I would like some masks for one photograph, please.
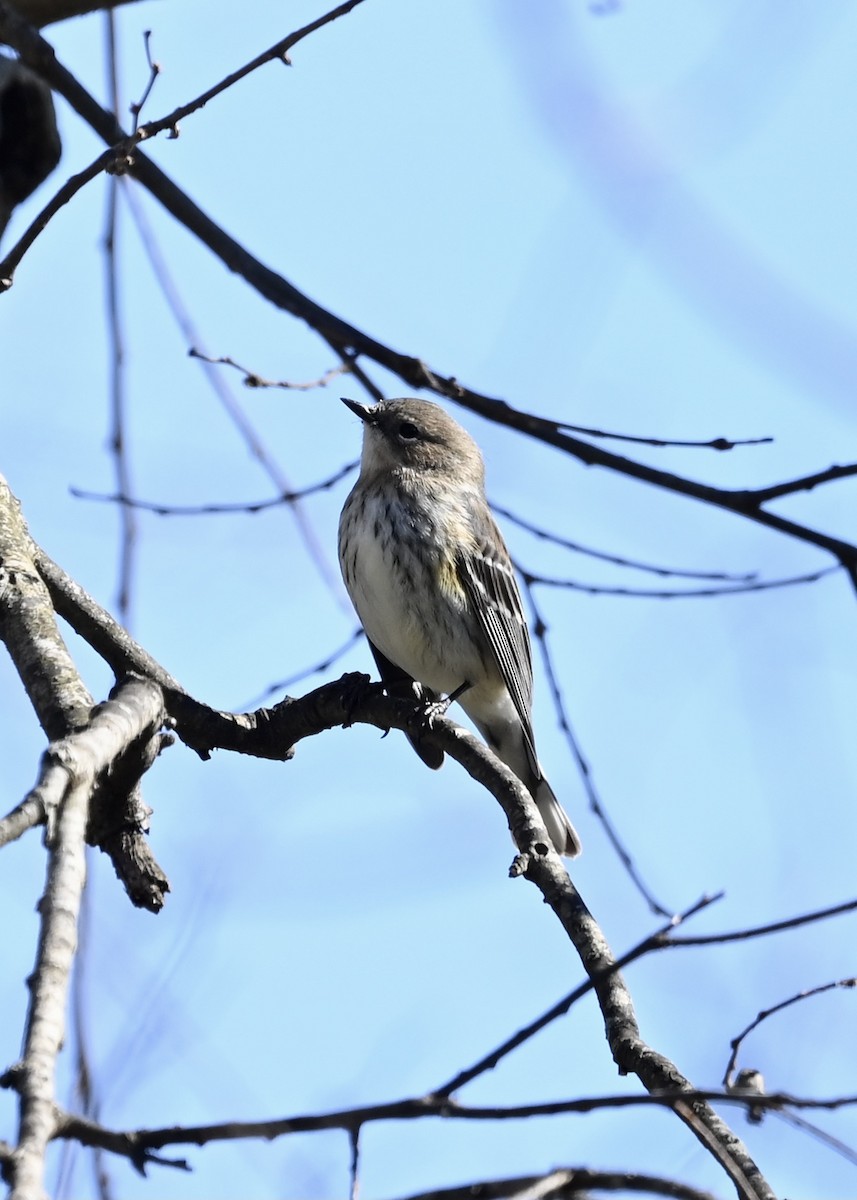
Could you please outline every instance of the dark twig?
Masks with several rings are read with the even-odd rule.
[[[664,439],[650,436],[638,436],[606,431],[596,428],[582,427],[563,421],[557,423],[557,427],[570,432],[600,439],[620,441],[659,448],[695,448],[712,449],[720,452],[729,451],[737,447],[761,445],[773,443],[774,438],[769,436],[736,440],[719,437],[705,441]]]
[[[91,501],[117,504],[126,508],[152,512],[160,516],[189,516],[246,513],[252,514],[286,504],[293,504],[310,496],[330,489],[355,470],[358,463],[352,460],[323,480],[301,489],[285,491],[277,496],[262,500],[219,504],[213,503],[190,505],[173,505],[139,499],[122,492],[101,493],[73,487],[68,490],[76,498]]]
[[[154,87],[156,81],[161,72],[161,67],[159,63],[153,60],[151,52],[151,30],[144,30],[143,34],[145,53],[149,71],[149,76],[143,92],[139,100],[130,104],[130,111],[133,117],[132,130],[132,136],[137,137],[139,128],[139,117]],[[116,109],[118,119],[118,105]]]
[[[625,846],[607,812],[595,784],[590,765],[583,754],[571,724],[548,645],[548,628],[535,597],[531,579],[523,573],[522,581],[532,616],[530,628],[540,648],[559,726],[575,762],[588,799],[590,809],[600,821],[614,850],[627,873],[653,913],[660,916],[670,917],[670,910],[660,903],[646,885],[630,853]]]
[[[110,424],[109,445],[114,461],[114,476],[117,490],[121,495],[132,492],[131,472],[126,429],[127,398],[126,394],[124,340],[121,317],[117,255],[117,207],[119,180],[113,177],[108,190],[108,209],[104,242],[106,274],[110,384]],[[120,511],[119,573],[117,595],[117,607],[120,620],[128,627],[131,622],[131,607],[135,553],[138,531],[135,512],[124,506]]]
[[[338,366],[330,369],[317,379],[305,382],[298,382],[267,379],[244,367],[228,356],[210,357],[192,347],[188,352],[189,357],[200,359],[211,365],[223,365],[231,367],[242,373],[244,377],[242,381],[246,387],[306,391],[325,387],[335,379],[350,372],[350,366],[343,362]]]
[[[857,978],[851,977],[804,990],[769,1008],[760,1011],[754,1019],[730,1042],[731,1052],[723,1078],[724,1087],[729,1087],[732,1083],[739,1050],[744,1039],[763,1022],[773,1015],[795,1004],[812,997],[840,988],[852,989],[857,987]]]
[[[358,1200],[359,1194],[360,1128],[358,1124],[349,1130],[350,1154],[349,1177],[349,1200]]]
[[[0,293],[11,288],[15,270],[31,246],[53,218],[84,186],[109,169],[117,162],[116,152],[111,148],[101,154],[79,173],[71,175],[31,222],[15,244],[11,248],[0,263]]]
[[[225,77],[192,100],[180,106],[162,118],[146,123],[137,132],[138,139],[142,141],[165,131],[176,134],[180,121],[202,108],[210,101],[269,62],[278,61],[290,66],[288,52],[304,38],[352,11],[363,0],[348,0],[282,39],[238,69]]]
[[[702,588],[646,589],[585,584],[571,579],[550,577],[539,575],[518,566],[519,572],[529,586],[536,585],[567,590],[589,595],[666,600],[671,599],[715,598],[780,589],[794,586],[814,583],[829,575],[840,572],[843,568],[839,563],[810,573],[773,580],[759,580],[755,582],[730,586]]]
[[[104,171],[125,172],[135,160],[135,146],[165,130],[173,137],[178,136],[178,125],[180,120],[203,107],[210,100],[268,62],[276,60],[288,62],[287,52],[305,37],[351,11],[363,0],[349,0],[326,14],[291,34],[191,101],[179,107],[165,117],[138,127],[139,112],[150,92],[160,68],[151,58],[147,33],[146,48],[150,71],[149,82],[139,103],[130,107],[134,118],[131,133],[126,133],[113,115],[112,122],[114,136],[105,137],[111,148],[93,161],[87,168],[65,184],[0,263],[0,292],[12,286],[14,272],[26,252],[57,211],[88,183]],[[78,98],[86,97],[92,105],[98,106],[72,76],[57,64],[52,47],[6,3],[0,0],[0,41],[15,47],[24,59],[32,53],[40,63],[33,68],[41,73],[55,66],[67,82],[73,81]],[[104,110],[100,110],[104,116],[111,116]]]
[[[257,707],[264,701],[272,696],[285,692],[290,688],[316,675],[326,673],[337,662],[348,653],[353,646],[364,637],[363,627],[358,626],[353,631],[349,638],[322,660],[284,679],[269,685],[264,692],[248,701],[243,707],[248,709]]]
[[[693,947],[716,944],[726,944],[737,941],[741,941],[787,931],[836,916],[857,911],[857,898],[842,903],[774,922],[739,930],[715,934],[669,936],[664,945],[675,947]]]
[[[282,496],[293,493],[289,479],[233,395],[219,371],[202,358],[200,365],[213,392],[243,439],[249,451]],[[138,230],[142,245],[151,265],[157,283],[177,324],[188,342],[199,344],[200,339],[164,256],[133,192],[129,188],[125,197]],[[338,575],[331,567],[324,549],[299,500],[296,496],[290,507],[290,514],[296,525],[308,556],[323,581],[343,609],[347,609]]]
[[[557,1169],[546,1175],[480,1181],[409,1196],[406,1200],[583,1200],[595,1191],[635,1192],[665,1197],[669,1200],[715,1200],[713,1194],[670,1179],[634,1172],[603,1171],[580,1167]]]
[[[540,539],[561,547],[617,566],[630,568],[664,577],[690,578],[715,581],[745,583],[752,582],[756,577],[756,573],[738,574],[731,574],[720,572],[702,572],[658,566],[593,549],[526,521],[518,515],[492,501],[491,507],[495,513]]]
[[[432,1097],[448,1098],[461,1088],[488,1071],[493,1069],[510,1053],[525,1043],[555,1020],[567,1013],[576,1002],[591,992],[594,986],[593,978],[589,978],[570,992],[545,1012],[522,1028],[482,1058],[431,1092]],[[682,913],[672,916],[667,923],[617,959],[612,970],[620,970],[652,951],[663,947],[663,940],[671,931],[701,911],[722,898],[722,892],[712,896],[704,896]]]
[[[766,487],[736,494],[746,496],[760,506],[781,497],[811,490],[820,485],[857,475],[857,463],[843,465],[833,465],[825,470]]]
[[[776,1093],[760,1096],[754,1091],[743,1092],[718,1089],[670,1090],[644,1094],[613,1094],[541,1103],[501,1106],[465,1106],[448,1099],[438,1099],[428,1096],[342,1110],[255,1121],[232,1121],[193,1126],[175,1126],[129,1131],[113,1131],[71,1114],[63,1114],[58,1119],[55,1138],[77,1138],[85,1145],[96,1145],[144,1164],[150,1151],[173,1145],[205,1145],[212,1142],[262,1138],[269,1139],[301,1133],[339,1129],[347,1132],[371,1123],[394,1120],[446,1119],[468,1121],[524,1120],[538,1117],[588,1113],[626,1108],[675,1108],[682,1104],[762,1105],[766,1109],[832,1110],[857,1105],[857,1095],[824,1099],[809,1099],[786,1093]]]
[[[658,930],[645,938],[616,960],[616,969],[623,969],[647,954],[663,950],[712,945],[723,945],[784,932],[836,916],[857,911],[857,899],[771,923],[718,934],[676,935],[674,931],[698,913],[724,897],[721,892],[702,898],[683,912],[674,916]],[[485,1072],[494,1068],[508,1054],[519,1047],[555,1020],[567,1013],[574,1004],[592,990],[593,982],[589,979],[564,996],[547,1010],[470,1067],[460,1072],[430,1094],[441,1097],[449,1096]]]

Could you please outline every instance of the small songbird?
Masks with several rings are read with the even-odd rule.
[[[530,640],[510,555],[485,499],[483,458],[472,437],[437,404],[416,399],[385,400],[369,408],[345,397],[342,401],[365,423],[360,474],[343,507],[339,527],[339,558],[345,584],[365,631],[384,684],[391,694],[430,703],[444,696],[456,698],[494,752],[519,777],[533,796],[557,852],[572,858],[581,850],[579,837],[544,776],[536,755],[531,718],[533,673]],[[439,768],[444,755],[415,736],[411,740],[424,763]]]

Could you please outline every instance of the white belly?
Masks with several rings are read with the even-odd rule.
[[[350,539],[352,553],[348,556],[341,554],[342,570],[348,590],[368,638],[384,655],[412,677],[440,694],[449,694],[467,680],[475,686],[493,672],[481,659],[473,635],[475,619],[469,611],[465,595],[439,589],[433,581],[432,550],[430,545],[414,545],[415,553],[402,555],[400,544],[395,547],[385,526],[377,537],[371,533],[373,523],[365,522],[363,536]]]

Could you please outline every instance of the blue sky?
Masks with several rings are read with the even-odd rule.
[[[773,443],[729,452],[621,447],[618,452],[721,487],[757,487],[857,458],[854,211],[857,17],[852,6],[665,0],[607,8],[584,3],[366,3],[218,100],[145,149],[230,234],[318,301],[386,343],[517,407],[583,425],[672,439],[774,437]],[[505,877],[512,850],[498,807],[453,762],[429,774],[401,739],[360,727],[304,742],[289,765],[218,756],[204,765],[179,745],[165,754],[146,782],[154,848],[174,887],[159,918],[130,910],[105,860],[93,859],[87,989],[91,1049],[108,1125],[128,1127],[313,1112],[424,1093],[490,1049],[581,981],[581,967],[534,889]],[[603,800],[649,886],[670,910],[723,888],[726,898],[695,921],[695,931],[741,928],[847,899],[853,894],[856,668],[854,591],[836,574],[814,585],[719,599],[658,600],[539,590],[561,687]],[[131,622],[134,634],[199,699],[235,709],[344,644],[356,624],[336,575],[334,531],[349,480],[292,510],[189,519],[141,514]],[[72,498],[69,486],[111,491],[103,253],[106,183],[99,179],[59,214],[26,257],[0,307],[4,368],[3,469],[37,539],[101,603],[115,604],[118,522],[114,508]],[[828,556],[761,527],[593,468],[456,409],[485,452],[490,496],[526,519],[609,553],[688,570],[792,576],[828,566]],[[119,236],[132,478],[137,496],[174,504],[263,499],[276,490],[241,440],[168,310],[124,201]],[[365,1131],[361,1174],[364,1200],[571,1164],[657,1171],[727,1195],[726,1185],[688,1133],[665,1113],[633,1111],[522,1123],[382,1125]],[[701,1087],[719,1084],[734,1036],[764,1007],[855,970],[848,917],[762,942],[649,957],[627,973],[644,1036]],[[144,116],[166,113],[322,10],[307,3],[224,5],[133,4],[118,14],[124,96],[139,96],[146,81],[143,28],[163,69]],[[204,347],[272,378],[311,380],[335,364],[327,347],[300,323],[265,304],[137,189],[135,196]],[[118,1196],[338,1198],[347,1193],[347,1139],[334,1133],[188,1151],[194,1174],[157,1172],[149,1182],[111,1161]],[[346,379],[316,392],[249,391],[227,370],[221,377],[293,488],[318,482],[358,455],[360,430],[336,397],[360,392]],[[750,1037],[740,1064],[762,1069],[770,1087],[813,1097],[853,1093],[854,997],[841,991],[790,1008]],[[591,999],[461,1094],[466,1103],[513,1103],[637,1089],[616,1076]],[[539,668],[534,713],[541,760],[585,841],[573,876],[617,953],[656,926],[587,806]],[[44,864],[38,836],[3,851],[7,945],[0,989],[5,1062],[17,1056]],[[727,1113],[778,1193],[825,1200],[854,1192],[856,1167],[774,1118],[751,1128],[737,1110]],[[43,742],[9,665],[0,661],[6,809],[31,786]],[[571,555],[505,523],[514,557],[530,571],[609,586],[651,587],[656,578]],[[779,503],[782,514],[853,541],[856,485],[851,480]],[[98,97],[105,96],[101,19],[96,16],[47,31],[60,57]],[[101,148],[62,102],[63,164],[7,231],[9,245],[56,185]],[[71,635],[72,649],[96,698],[110,687],[110,673]],[[372,665],[361,643],[325,674],[294,689]],[[855,1117],[848,1110],[817,1122],[855,1146]],[[66,1196],[92,1195],[88,1169],[80,1165]],[[389,396],[404,388],[379,368],[368,369]]]

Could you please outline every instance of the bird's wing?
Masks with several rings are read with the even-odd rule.
[[[398,699],[411,700],[417,705],[429,703],[438,699],[436,693],[417,682],[403,670],[389,660],[367,637],[368,643],[378,668],[384,687],[388,694]],[[443,763],[445,756],[443,751],[422,741],[417,734],[407,733],[407,737],[415,751],[424,763],[431,769],[438,769]]]
[[[490,536],[480,539],[476,550],[462,550],[458,560],[459,572],[474,611],[487,638],[505,684],[522,724],[526,748],[534,770],[538,770],[531,716],[533,673],[530,638],[524,614],[519,587],[500,533],[492,519]]]

